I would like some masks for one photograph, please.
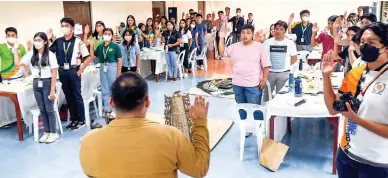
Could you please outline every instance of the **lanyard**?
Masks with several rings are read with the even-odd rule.
[[[38,70],[39,78],[41,78],[41,74],[42,66],[41,67],[42,58],[40,58],[40,60],[38,62]]]
[[[69,63],[67,61],[67,56],[71,43],[70,41],[67,46],[66,48],[65,43],[66,42],[63,42],[63,46],[65,55],[65,63]]]
[[[304,36],[304,34],[307,29],[309,25],[309,24],[304,28],[303,24],[301,24],[302,32],[302,39]]]
[[[126,54],[127,52],[127,60],[130,61],[130,54],[131,46],[128,47],[127,45],[126,50],[127,48]]]
[[[108,51],[109,49],[109,45],[106,49],[106,50],[103,49],[104,62],[106,63],[107,61],[106,60]]]

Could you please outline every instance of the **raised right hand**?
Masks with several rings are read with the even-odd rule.
[[[289,16],[288,23],[288,24],[292,24],[292,23],[294,19],[294,13],[293,13]]]
[[[312,30],[313,33],[317,33],[319,29],[318,24],[316,23],[314,23],[312,29]]]
[[[323,56],[322,61],[322,71],[323,75],[330,75],[336,68],[337,62],[335,62],[335,55],[333,51],[331,49],[328,53]]]
[[[201,96],[197,96],[195,99],[194,105],[191,106],[189,112],[189,116],[190,114],[191,119],[207,119],[209,104],[209,103],[205,101],[205,99]]]

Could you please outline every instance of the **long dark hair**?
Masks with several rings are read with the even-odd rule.
[[[128,45],[128,43],[125,39],[126,33],[129,33],[132,37],[131,42],[130,40],[130,45],[133,46],[135,45],[136,41],[136,39],[134,31],[132,29],[128,29],[126,30],[125,30],[122,36],[123,40],[124,38],[123,43],[123,45],[126,46]]]
[[[173,27],[171,31],[171,33],[174,33],[176,30],[174,22],[170,21],[167,21],[166,23],[166,27],[167,26],[169,22]],[[170,32],[168,29],[167,27],[167,32]]]
[[[180,33],[181,31],[185,31],[184,32],[185,35],[188,31],[189,30],[187,24],[186,25],[186,20],[185,19],[181,19],[179,23],[179,29]],[[184,22],[185,26],[183,29],[180,25],[182,21]]]
[[[127,28],[129,28],[128,20],[129,18],[133,19],[134,23],[133,21],[133,26],[134,26],[136,30],[137,27],[135,17],[131,15],[128,15],[126,23]]]
[[[146,29],[147,31],[151,29],[152,30],[153,30],[153,26],[154,22],[152,18],[148,18],[145,25],[146,25]],[[148,25],[148,21],[151,20],[152,24],[151,22],[151,26]]]
[[[41,59],[41,66],[48,66],[49,64],[49,46],[48,39],[47,35],[43,32],[39,32],[34,35],[34,40],[36,37],[40,37],[43,41],[43,43],[47,42],[44,45],[44,49],[43,51]],[[39,57],[38,50],[37,50],[34,45],[33,50],[33,54],[31,60],[32,67],[33,66],[38,66],[39,61]]]
[[[275,27],[275,24],[271,24],[270,29],[270,33],[268,39],[273,37],[271,33],[271,28],[272,26]]]
[[[162,23],[162,18],[163,19],[167,22],[166,23],[165,25],[167,25],[168,21],[168,20],[166,16],[162,16],[160,19],[160,23]],[[163,25],[164,24],[162,24],[162,25]]]
[[[97,21],[95,24],[95,29],[93,33],[92,32],[92,36],[97,38],[98,36],[98,31],[97,33],[96,28],[98,24],[102,25],[104,29],[103,28],[103,33],[106,28],[105,24],[103,24],[105,23],[101,21]]]

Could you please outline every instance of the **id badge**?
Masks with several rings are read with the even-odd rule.
[[[301,42],[304,43],[304,38],[301,38]]]
[[[235,28],[236,33],[237,32],[237,28]]]
[[[104,65],[103,68],[103,72],[105,72],[106,73],[108,68],[107,65]]]
[[[81,59],[79,57],[77,60],[77,65],[80,65],[81,63]]]
[[[168,46],[166,44],[165,49],[165,51],[168,52]]]
[[[42,88],[43,86],[43,81],[38,81],[38,88]]]
[[[64,63],[64,68],[65,70],[69,70],[70,68],[70,67],[69,63]]]

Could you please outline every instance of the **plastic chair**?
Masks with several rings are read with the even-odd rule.
[[[207,50],[207,46],[205,46],[201,52],[201,54],[197,56],[195,56],[196,60],[197,61],[198,61],[202,60],[204,65],[205,72],[207,72],[207,66],[208,68],[207,63],[207,55],[206,57]]]
[[[255,122],[255,130],[257,138],[258,154],[259,155],[260,155],[261,145],[262,145],[262,141],[266,134],[267,118],[267,109],[265,106],[265,102],[264,104],[262,98],[262,102],[264,105],[261,105],[245,103],[237,104],[238,112],[243,109],[247,114],[247,118],[243,120],[240,120],[240,161],[243,161],[244,149],[247,130],[248,123],[246,123],[250,120],[254,120]],[[269,81],[267,81],[267,87],[268,91],[269,101],[272,99],[272,95],[271,88]],[[258,114],[256,120],[254,116],[256,112]]]
[[[226,47],[232,44],[232,42],[233,36],[231,36],[228,38],[227,39],[225,43],[225,47]]]
[[[177,58],[178,76],[179,75],[181,80],[182,80],[184,73],[183,66],[183,62],[185,54],[186,51],[184,50],[181,52],[180,53]],[[166,71],[166,82],[168,79],[168,68]]]
[[[34,137],[34,141],[37,142],[38,142],[39,136],[39,116],[41,115],[39,107],[34,107],[29,110],[33,117],[33,123]],[[56,86],[56,98],[54,101],[54,109],[56,116],[56,117],[58,124],[59,129],[61,134],[63,135],[63,130],[59,113],[59,103],[60,99],[59,98],[62,84],[58,82],[58,83]]]
[[[197,48],[193,49],[191,53],[189,55],[189,59],[188,59],[191,64],[192,71],[192,75],[195,76],[196,74],[196,64],[197,66],[196,62],[196,58]]]
[[[219,59],[222,57],[219,55],[218,48],[218,43],[217,45],[215,38],[213,44],[214,45],[215,53],[215,59]]]

